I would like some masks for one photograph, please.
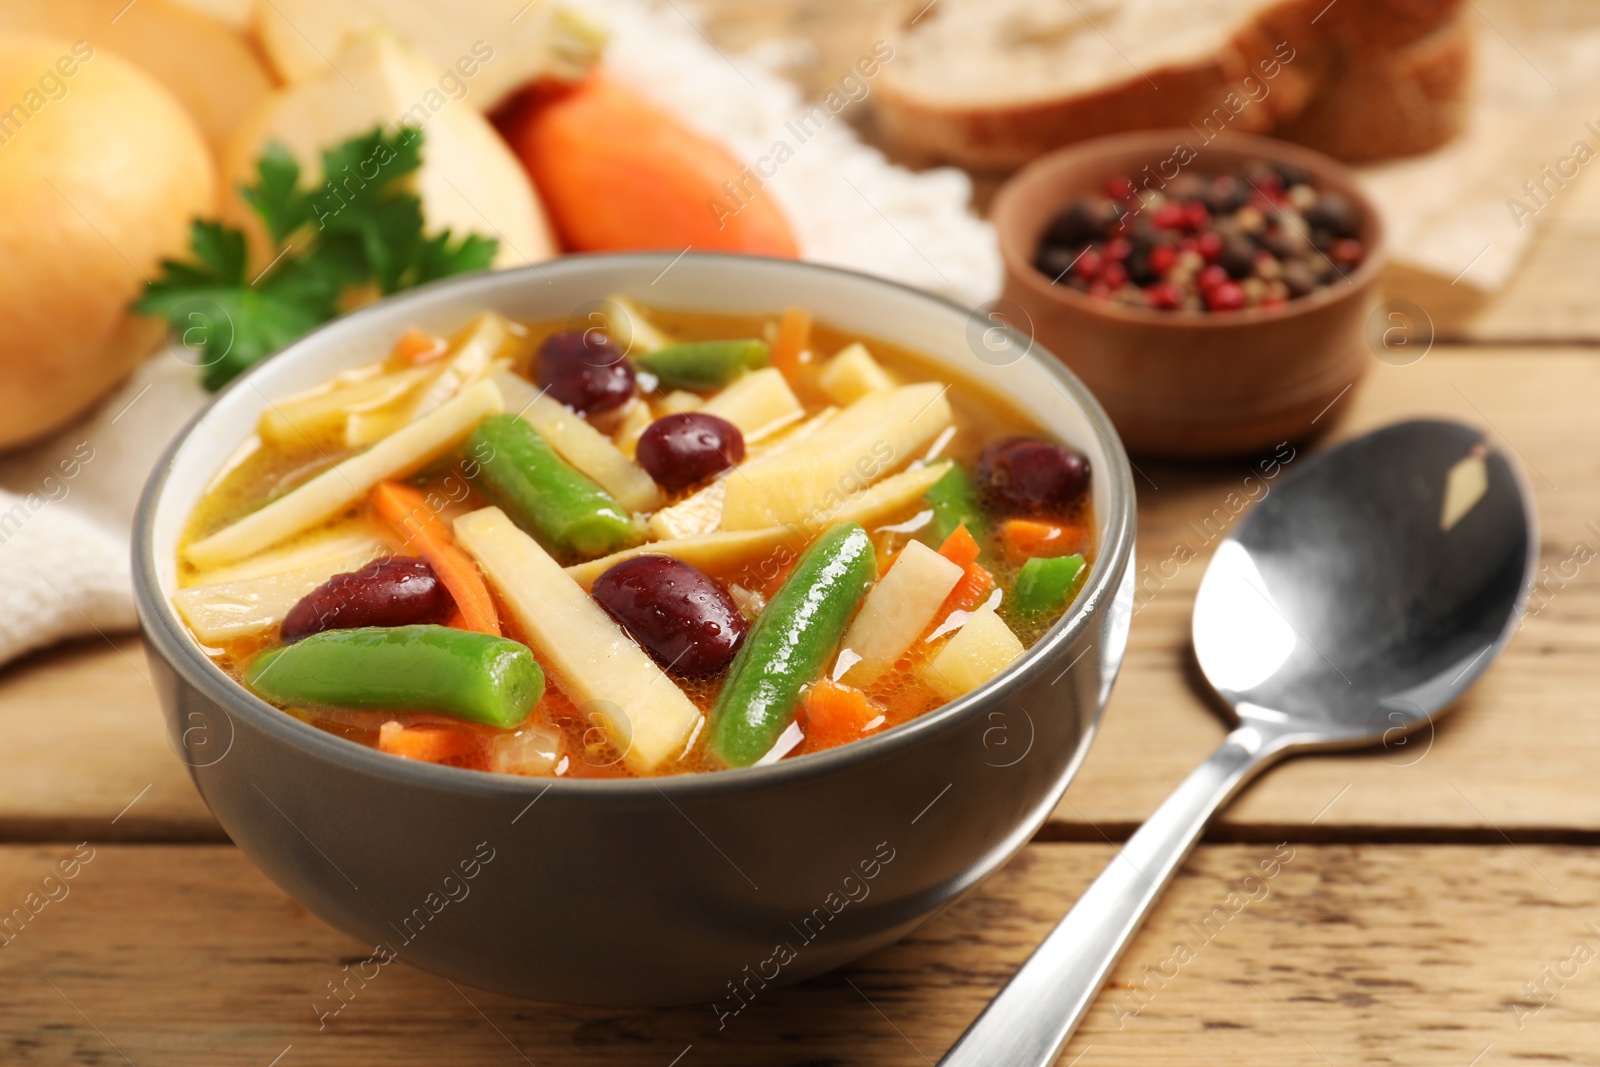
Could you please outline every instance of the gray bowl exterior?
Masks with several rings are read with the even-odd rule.
[[[153,672],[173,742],[207,804],[231,838],[275,883],[321,918],[370,947],[371,958],[334,977],[352,991],[395,958],[479,988],[547,1001],[627,1005],[705,1002],[718,1014],[733,1014],[762,990],[827,971],[903,936],[998,868],[1031,837],[1060,799],[1085,752],[1122,657],[1132,602],[1133,492],[1125,458],[1107,419],[1081,385],[1046,354],[1026,356],[1029,382],[1051,377],[1084,424],[1062,426],[1037,388],[995,386],[1088,452],[1095,470],[1101,556],[1074,610],[1011,669],[975,693],[873,739],[768,767],[653,780],[515,779],[397,760],[308,726],[250,695],[211,664],[170,607],[176,536],[206,481],[250,432],[264,403],[378,355],[411,323],[451,329],[485,306],[527,318],[563,317],[595,297],[621,290],[661,305],[737,312],[806,305],[822,320],[958,360],[968,313],[953,305],[882,280],[791,262],[715,256],[683,257],[650,289],[670,255],[577,257],[534,268],[449,281],[378,304],[310,335],[227,391],[177,441],[148,486],[133,545],[136,591]]]

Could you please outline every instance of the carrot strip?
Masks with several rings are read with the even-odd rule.
[[[963,575],[934,617],[943,621],[953,611],[972,611],[985,601],[994,585],[993,574],[974,561],[966,567]]]
[[[938,550],[940,555],[964,569],[969,568],[977,559],[980,553],[980,547],[971,532],[962,524],[949,534]]]
[[[803,308],[791,307],[785,310],[780,320],[777,336],[770,355],[771,364],[779,369],[786,379],[792,382],[796,380],[805,353],[809,346],[812,327],[812,316]]]
[[[466,731],[443,726],[420,725],[406,727],[392,720],[380,726],[378,747],[382,751],[414,760],[437,763],[476,756],[479,748],[478,739]]]
[[[416,327],[409,327],[396,342],[391,352],[391,358],[398,362],[409,365],[420,365],[437,359],[445,354],[448,346],[444,339],[430,334]]]
[[[495,635],[501,634],[497,611],[487,586],[475,563],[456,547],[448,531],[419,491],[399,483],[385,480],[374,488],[372,497],[375,508],[429,564],[455,600],[463,621],[462,628]]]
[[[1031,558],[1067,556],[1078,552],[1084,547],[1085,531],[1077,525],[1029,519],[1009,519],[999,525],[998,539],[1005,557],[1010,561],[1021,563]]]
[[[861,690],[825,679],[809,687],[805,700],[805,729],[807,751],[816,751],[837,746],[858,738],[882,722],[882,714]]]

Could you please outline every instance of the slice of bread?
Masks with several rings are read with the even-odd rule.
[[[1268,132],[1294,119],[1338,71],[1377,64],[1409,43],[1429,38],[1461,8],[1458,0],[1127,0],[896,0],[880,32],[895,50],[876,93],[879,128],[899,155],[911,162],[953,162],[975,170],[1008,170],[1056,147],[1105,133],[1191,124],[1201,136],[1224,128],[1244,132]],[[1437,85],[1425,98],[1450,98],[1449,86]],[[1416,65],[1391,64],[1397,74]],[[1464,74],[1454,96],[1465,96]]]
[[[1443,145],[1460,133],[1467,121],[1467,85],[1470,79],[1472,35],[1464,12],[1430,34],[1400,48],[1381,50],[1340,49],[1328,74],[1308,105],[1294,118],[1275,131],[1277,135],[1351,162],[1367,162],[1427,152]]]

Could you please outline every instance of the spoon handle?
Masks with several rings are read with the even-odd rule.
[[[1194,770],[1126,844],[1123,849],[940,1062],[940,1067],[1049,1067],[1092,1004],[1103,983],[1150,908],[1201,835],[1214,813],[1260,770],[1284,752],[1285,746],[1255,727],[1241,726],[1230,733],[1215,752]]]

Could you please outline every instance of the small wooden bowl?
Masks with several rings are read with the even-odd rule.
[[[1365,335],[1383,259],[1380,216],[1345,167],[1318,152],[1267,138],[1225,133],[1207,144],[1192,128],[1124,133],[1088,141],[1037,159],[1000,188],[992,209],[1006,272],[1003,300],[994,310],[1062,359],[1096,393],[1131,453],[1178,458],[1210,458],[1248,454],[1322,431],[1337,419],[1370,361]],[[1275,307],[1209,312],[1139,308],[1093,299],[1042,274],[1032,266],[1041,236],[1060,209],[1076,196],[1100,190],[1108,179],[1119,174],[1134,176],[1173,156],[1178,145],[1190,145],[1196,155],[1184,170],[1204,174],[1236,173],[1256,161],[1296,164],[1310,173],[1317,190],[1340,193],[1359,210],[1366,258],[1346,279]]]

